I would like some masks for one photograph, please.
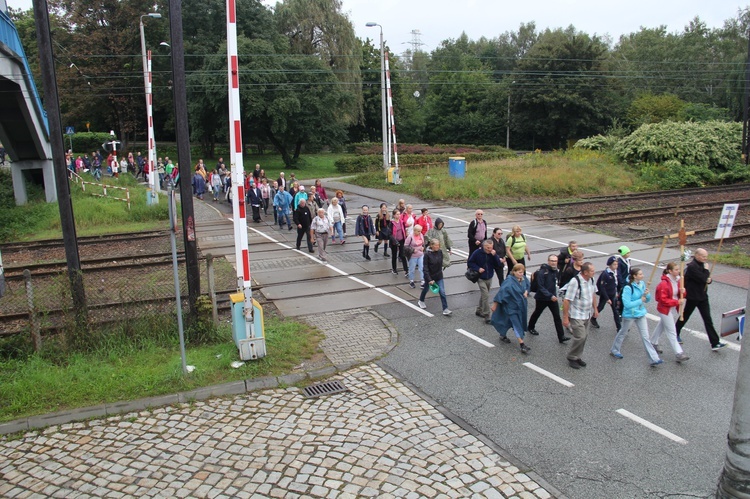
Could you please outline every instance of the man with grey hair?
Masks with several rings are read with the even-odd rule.
[[[587,338],[590,319],[598,317],[596,297],[596,285],[593,278],[595,271],[593,264],[589,262],[584,262],[581,267],[580,273],[571,279],[567,287],[563,304],[563,311],[562,324],[564,328],[569,328],[573,337],[567,357],[570,367],[576,370],[587,365],[581,358]]]
[[[496,267],[497,268],[503,269],[502,263],[497,254],[493,254],[493,243],[490,239],[485,239],[479,248],[472,253],[467,262],[467,266],[479,273],[479,278],[477,282],[480,292],[480,300],[475,312],[476,315],[484,318],[486,324],[491,324],[490,315],[489,292]]]
[[[684,288],[686,292],[686,300],[683,315],[684,319],[679,319],[676,324],[677,341],[681,344],[680,332],[694,310],[698,309],[702,318],[707,336],[710,342],[712,350],[716,351],[726,346],[726,343],[722,342],[714,327],[711,316],[710,307],[707,291],[707,287],[712,282],[709,269],[705,267],[709,256],[707,250],[700,248],[695,251],[691,262],[687,264],[684,276]]]

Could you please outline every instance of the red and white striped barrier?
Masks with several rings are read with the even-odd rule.
[[[152,54],[150,50],[147,51],[147,67],[145,83],[146,102],[147,112],[148,150],[147,164],[149,168],[148,179],[148,183],[151,189],[153,198],[156,195],[157,187],[155,167],[156,163],[156,155],[154,131],[153,120],[152,91]]]
[[[241,121],[237,45],[236,14],[235,0],[227,0],[227,46],[228,68],[228,92],[231,172],[236,265],[238,290],[241,290],[244,296],[244,311],[246,331],[246,338],[255,338],[249,257],[245,195],[245,189],[243,155],[243,145],[241,133]]]
[[[129,192],[129,188],[104,184],[96,182],[85,181],[81,176],[69,169],[69,177],[77,183],[81,185],[82,191],[86,193],[86,184],[103,188],[103,193],[100,194],[89,192],[90,195],[126,202],[129,211],[131,208],[131,204]],[[121,190],[125,191],[125,198],[116,197],[108,194],[108,189]]]

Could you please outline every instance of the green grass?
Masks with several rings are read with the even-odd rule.
[[[711,260],[723,264],[744,268],[750,268],[750,255],[743,251],[739,245],[735,245],[730,253],[726,254],[711,254]]]
[[[449,176],[448,167],[406,168],[401,171],[402,184],[398,185],[385,184],[382,172],[361,174],[350,182],[369,187],[388,188],[395,191],[414,194],[424,199],[448,200],[458,204],[469,202],[475,207],[479,204],[483,206],[506,206],[550,198],[572,198],[583,195],[610,194],[643,189],[644,185],[637,175],[620,164],[615,163],[605,155],[590,151],[573,150],[546,154],[533,154],[502,160],[468,164],[465,179],[456,179]]]
[[[187,345],[187,364],[197,367],[194,372],[186,376],[182,374],[176,327],[167,328],[159,335],[148,335],[133,338],[132,333],[114,332],[92,352],[63,354],[51,352],[49,346],[46,352],[19,359],[6,355],[5,360],[0,360],[0,421],[7,421],[29,416],[101,404],[180,392],[222,383],[264,376],[273,376],[291,372],[295,366],[312,357],[317,351],[321,335],[317,331],[297,322],[280,320],[266,315],[265,330],[268,355],[263,359],[248,362],[236,370],[229,365],[239,357],[228,327],[221,328],[218,335],[225,340],[215,344]],[[9,351],[7,343],[22,341],[15,338],[5,341],[5,354]]]

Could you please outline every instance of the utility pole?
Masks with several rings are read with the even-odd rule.
[[[76,234],[76,230],[67,172],[59,99],[55,70],[47,1],[43,0],[33,0],[33,7],[44,92],[44,107],[47,112],[49,125],[49,135],[53,158],[53,169],[55,173],[55,182],[61,221],[61,227],[74,310],[76,317],[76,322],[79,327],[85,327],[87,323],[87,307]]]
[[[750,377],[747,373],[750,368],[750,348],[745,348],[744,344],[749,338],[743,335],[739,358],[735,388],[734,401],[727,440],[727,449],[724,466],[719,482],[716,494],[716,498],[750,498]],[[746,299],[745,316],[746,325],[750,307],[750,290]],[[744,328],[743,333],[749,333]]]
[[[193,196],[191,183],[192,173],[187,106],[183,35],[181,4],[181,0],[169,0],[169,13],[172,54],[172,64],[173,96],[175,112],[175,127],[179,165],[180,182],[179,186],[181,209],[183,221],[183,234],[184,242],[190,315],[195,318],[197,300],[200,294],[200,271],[198,263]]]

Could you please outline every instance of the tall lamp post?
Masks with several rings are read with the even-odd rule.
[[[162,17],[160,13],[153,12],[140,16],[140,36],[142,55],[144,82],[146,103],[147,117],[148,164],[149,168],[148,181],[151,191],[149,194],[148,204],[158,203],[155,171],[156,167],[156,155],[153,122],[152,97],[151,66],[151,53],[146,51],[146,47],[143,21],[144,17],[158,18]]]
[[[380,28],[380,46],[381,72],[381,97],[382,125],[383,157],[383,167],[386,171],[389,167],[388,155],[389,157],[388,133],[386,93],[385,72],[384,47],[383,29],[381,25],[374,22],[365,23],[367,27],[374,27],[376,26]]]

